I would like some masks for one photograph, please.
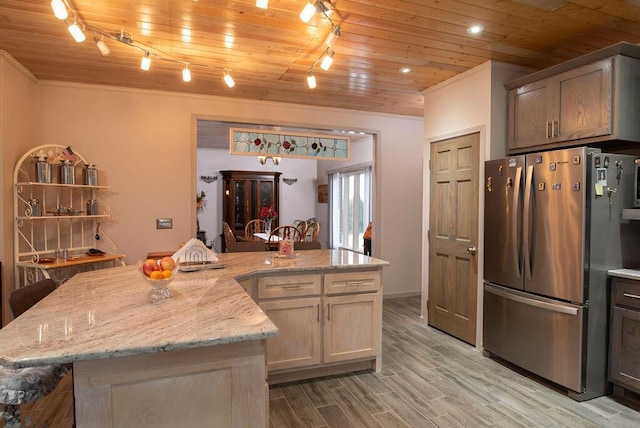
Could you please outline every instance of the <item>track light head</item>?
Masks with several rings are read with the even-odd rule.
[[[332,48],[336,41],[340,35],[340,31],[341,29],[340,25],[337,25],[333,27],[331,32],[328,36],[325,42],[328,47]]]
[[[308,86],[311,90],[312,89],[316,88],[317,84],[316,79],[311,69],[308,74],[307,79]]]
[[[328,71],[331,66],[333,62],[333,57],[335,53],[336,52],[329,48],[327,48],[327,51],[324,56],[320,65],[320,66],[324,71]]]
[[[52,0],[51,2],[51,6],[55,17],[60,20],[64,20],[68,18],[68,11],[66,7],[66,6],[62,0]]]
[[[230,74],[231,73],[227,70],[226,69],[224,76],[224,80],[228,87],[231,88],[235,86],[235,82]]]
[[[74,21],[68,26],[68,30],[76,42],[80,43],[85,41],[86,37],[81,27],[74,18]]]
[[[189,68],[189,64],[185,64],[185,67],[182,72],[182,77],[184,82],[190,82],[191,80],[191,73]]]
[[[151,61],[150,56],[150,52],[148,51],[146,51],[141,61],[141,66],[140,66],[142,70],[147,71],[150,69]]]
[[[304,23],[308,23],[316,11],[317,9],[315,3],[316,2],[308,2],[300,13],[300,18]]]
[[[99,36],[101,37],[94,37],[94,42],[95,40],[96,45],[100,52],[102,56],[107,56],[111,53],[110,49],[106,44],[103,39],[102,35]]]

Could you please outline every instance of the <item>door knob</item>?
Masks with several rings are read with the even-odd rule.
[[[475,247],[468,247],[465,251],[471,255],[476,255],[477,253],[477,248]]]

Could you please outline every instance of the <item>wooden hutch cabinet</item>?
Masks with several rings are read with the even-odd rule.
[[[279,214],[279,181],[281,173],[277,172],[233,171],[221,171],[223,179],[222,205],[223,209],[223,221],[229,224],[235,235],[244,235],[244,227],[250,220],[259,218],[260,211],[263,206],[273,206]],[[277,217],[271,227],[277,227]]]

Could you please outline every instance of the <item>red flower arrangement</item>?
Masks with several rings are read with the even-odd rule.
[[[273,206],[273,205],[268,207],[264,205],[261,209],[260,213],[260,217],[266,220],[270,220],[278,216],[278,215]]]

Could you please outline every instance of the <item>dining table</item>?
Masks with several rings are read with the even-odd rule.
[[[276,235],[273,236],[269,242],[269,238],[270,234],[263,232],[255,232],[257,233],[244,234],[236,235],[236,239],[241,242],[265,242],[269,250],[277,250],[279,245],[280,237]]]

